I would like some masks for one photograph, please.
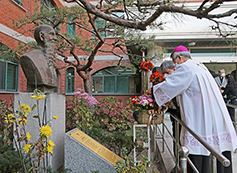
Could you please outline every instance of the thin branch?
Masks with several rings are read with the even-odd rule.
[[[90,67],[91,66],[95,56],[99,49],[103,44],[105,42],[101,41],[96,45],[96,46],[89,57],[88,60],[87,64],[81,69],[83,71]]]
[[[198,11],[202,11],[204,5],[208,2],[210,1],[208,0],[204,0],[200,6],[197,10]]]
[[[127,1],[123,0],[123,5],[124,11],[127,16],[128,21],[129,19],[129,17],[128,12],[126,6],[126,2]]]
[[[210,12],[219,7],[220,7],[220,3],[221,4],[226,0],[216,0],[210,7],[203,11],[203,14],[206,15]]]
[[[89,21],[91,25],[95,32],[95,33],[99,39],[103,42],[104,42],[104,40],[100,33],[99,32],[96,26],[95,25],[94,21],[90,14],[90,12],[89,14],[87,10],[88,18],[89,16]]]

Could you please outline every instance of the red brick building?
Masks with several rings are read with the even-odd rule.
[[[92,65],[91,78],[92,91],[95,97],[99,99],[112,95],[118,98],[118,100],[125,101],[127,98],[140,92],[140,76],[134,73],[130,70],[125,70],[117,67],[116,65],[120,59],[112,54],[106,53],[98,52]],[[19,20],[19,17],[23,18],[33,13],[36,6],[40,7],[51,8],[54,6],[62,7],[64,2],[57,0],[43,0],[36,2],[29,0],[4,0],[0,2],[0,44],[6,46],[10,49],[17,50],[19,42],[26,43],[33,40],[32,32],[23,32],[29,30],[33,30],[34,26],[24,26],[20,29],[16,29],[13,24],[13,21]],[[17,61],[14,62],[8,61],[0,61],[0,98],[5,98],[10,101],[10,96],[17,92],[26,92],[27,88],[26,87],[27,81],[20,65]],[[83,88],[83,84],[82,80],[78,75],[73,67],[67,67],[67,68],[60,70],[60,74],[58,77],[58,87],[56,92],[61,93],[65,93],[68,97],[79,88]],[[119,49],[114,52],[124,57],[121,63],[121,66],[126,67],[130,66],[128,57]],[[93,39],[93,36],[88,31],[79,36],[85,39]],[[70,26],[64,25],[60,26],[60,32],[70,32]],[[57,60],[57,66],[60,67],[64,66],[65,64],[59,57]],[[106,44],[101,48],[104,50],[108,50],[112,48]],[[112,42],[114,38],[107,38],[105,42]],[[79,51],[78,55],[82,57],[86,55]],[[5,58],[0,56],[0,60]],[[74,35],[76,32],[74,27],[74,29]],[[69,60],[73,60],[70,56]],[[21,33],[25,33],[22,36]],[[137,84],[134,84],[135,80]]]
[[[237,51],[236,46],[219,37],[217,33],[211,29],[212,23],[208,20],[201,20],[192,16],[186,16],[180,25],[176,25],[177,23],[172,16],[172,14],[162,14],[161,19],[167,20],[166,29],[162,30],[154,30],[150,28],[142,32],[143,38],[154,34],[158,48],[147,49],[147,54],[154,54],[157,52],[163,53],[152,63],[157,67],[166,59],[168,59],[171,52],[175,47],[181,44],[187,47],[190,51],[193,58],[206,64],[214,76],[218,75],[218,69],[222,68],[226,69],[226,73],[232,73],[237,80],[236,66],[237,68]],[[116,64],[118,63],[119,58],[110,53],[98,52],[92,65],[91,78],[91,88],[94,96],[99,99],[111,95],[115,96],[120,100],[126,100],[129,96],[137,94],[141,91],[141,82],[139,74],[135,74],[131,71],[117,68]],[[51,8],[54,6],[63,7],[70,6],[62,0],[41,0],[36,2],[29,0],[2,0],[0,3],[0,44],[6,46],[11,49],[16,50],[19,42],[26,43],[33,39],[31,32],[23,32],[30,29],[33,30],[34,26],[26,26],[16,30],[13,26],[13,20],[17,21],[19,17],[23,18],[27,15],[33,14],[34,10],[37,5],[40,7]],[[26,92],[26,79],[20,66],[17,62],[0,61],[0,97],[10,99],[10,95],[12,95],[16,92]],[[74,67],[68,67],[65,69],[61,70],[58,79],[58,84],[57,93],[64,93],[69,97],[78,88],[83,88],[82,79],[76,73]],[[229,9],[237,6],[237,2],[227,2],[220,7],[218,12],[224,12]],[[122,66],[129,67],[130,65],[128,56],[118,49],[115,49],[116,53],[123,57]],[[59,27],[62,32],[66,32],[76,34],[78,30],[71,26],[63,25]],[[190,8],[198,8],[201,1],[198,0],[194,1],[187,1],[186,6]],[[93,39],[93,35],[88,32],[84,32],[79,36],[84,39]],[[115,39],[112,37],[106,37],[106,33],[101,34],[106,38],[106,43],[110,43]],[[57,66],[61,67],[65,64],[59,57],[57,60]],[[102,50],[109,50],[112,48],[105,43]],[[82,51],[76,54],[82,59],[85,55]],[[234,16],[231,18],[225,18],[230,22]],[[2,54],[0,54],[0,60],[3,59]],[[69,57],[69,60],[73,61],[73,57]]]

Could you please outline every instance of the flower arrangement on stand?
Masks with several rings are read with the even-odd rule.
[[[146,124],[148,121],[149,116],[148,114],[148,110],[154,110],[152,109],[158,110],[159,108],[155,101],[156,100],[153,100],[151,95],[145,94],[139,96],[135,96],[132,98],[130,98],[128,102],[131,107],[136,111],[139,111],[138,122],[144,124]]]
[[[140,70],[142,71],[144,76],[143,77],[143,88],[141,92],[142,94],[145,90],[146,91],[148,83],[147,80],[148,82],[148,72],[152,70],[154,67],[154,65],[149,61],[142,61],[140,65]]]

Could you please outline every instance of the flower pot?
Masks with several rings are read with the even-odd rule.
[[[149,116],[148,112],[146,111],[139,111],[138,119],[138,123],[141,124],[147,124]]]

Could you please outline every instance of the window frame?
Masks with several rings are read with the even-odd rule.
[[[18,91],[18,83],[19,75],[18,77],[19,71],[19,65],[16,63],[8,61],[4,61],[0,59],[1,62],[5,63],[5,68],[6,66],[5,71],[5,79],[4,83],[5,81],[4,89],[1,89],[0,87],[0,91],[16,92]],[[15,87],[14,85],[15,89],[14,90],[12,89],[8,89],[7,87],[8,73],[7,74],[8,68],[8,64],[11,64],[15,66]]]
[[[71,38],[75,39],[76,31],[76,29],[75,24],[67,24],[67,34],[69,34]],[[72,33],[71,34],[71,32],[72,32]]]
[[[95,21],[95,25],[98,30],[102,28],[105,28],[106,26],[106,22],[108,21],[105,21],[105,20],[101,18],[97,18]],[[116,36],[117,35],[108,34],[106,34],[110,32],[106,31],[100,31],[101,36],[104,38],[115,38]],[[115,11],[111,13],[114,13],[109,15],[114,15],[112,14],[119,16],[117,17],[123,18],[124,16],[124,12],[122,11]],[[96,38],[97,37],[93,34],[92,33],[92,38]],[[102,27],[97,27],[100,25],[102,25]],[[100,24],[101,23],[103,24]]]
[[[122,74],[122,72],[115,74],[108,70],[107,69],[111,67],[107,67],[102,69],[101,69],[94,73],[94,74],[102,70],[107,70],[105,71],[111,74],[111,75],[106,74],[104,75],[91,75],[91,90],[93,95],[106,95],[110,94],[115,95],[123,95],[140,94],[135,92],[133,93],[129,92],[129,78],[132,76],[136,76],[140,78],[140,83],[141,81],[141,77],[140,75],[135,73],[127,74]],[[102,93],[97,93],[93,92],[93,78],[95,77],[102,77],[102,82],[103,88],[102,86],[103,90]],[[105,92],[105,84],[104,86],[105,77],[114,77],[114,92]],[[117,86],[118,81],[118,77],[125,77],[127,78],[127,82],[128,86],[126,89],[127,89],[127,92],[123,93],[125,92],[118,92],[118,84]]]
[[[75,84],[75,68],[71,67],[69,67],[68,69],[67,67],[66,74],[66,93],[69,94],[73,93],[75,90],[74,86]],[[73,79],[73,83],[72,81],[73,84],[71,90],[72,88],[72,92],[70,91],[69,93],[68,83],[69,85],[68,80],[68,75],[69,77],[68,73],[69,69],[73,69],[73,75],[71,76]]]
[[[24,5],[23,4],[23,0],[11,0],[13,1],[20,6]]]

